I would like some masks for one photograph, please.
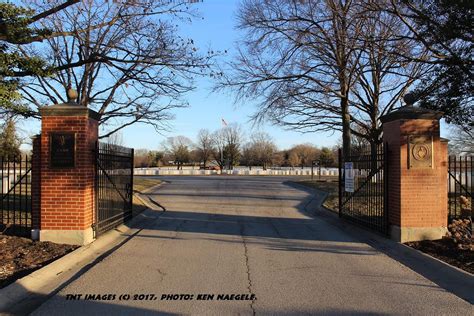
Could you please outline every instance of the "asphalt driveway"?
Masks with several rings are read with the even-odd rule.
[[[164,177],[168,183],[149,195],[167,209],[158,219],[144,223],[141,231],[126,243],[42,305],[34,315],[151,314],[189,314],[212,315],[290,314],[365,315],[393,314],[406,315],[468,315],[473,312],[471,304],[444,290],[437,285],[351,235],[306,212],[304,207],[313,197],[312,192],[287,184],[283,177],[243,177],[220,176],[216,177]],[[83,295],[81,300],[66,299],[79,294]],[[93,300],[83,300],[86,294],[94,294]],[[131,295],[129,299],[118,299],[123,294]],[[215,295],[212,300],[203,300],[212,297],[199,294]]]

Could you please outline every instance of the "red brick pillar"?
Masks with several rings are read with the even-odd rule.
[[[383,139],[388,145],[389,154],[388,169],[388,209],[391,239],[402,242],[432,239],[440,239],[447,231],[447,141],[440,139],[440,126],[439,121],[442,113],[410,106],[407,106],[382,117],[383,129]]]
[[[74,103],[69,103],[42,108],[40,112],[42,117],[42,126],[40,144],[41,148],[40,171],[41,186],[40,201],[40,217],[39,238],[43,241],[81,245],[89,243],[93,240],[94,205],[95,171],[95,156],[94,151],[98,136],[98,113]]]

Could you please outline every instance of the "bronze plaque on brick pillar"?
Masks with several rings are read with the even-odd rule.
[[[75,165],[75,133],[50,133],[50,167],[55,168],[73,168]]]
[[[433,144],[432,137],[430,136],[410,135],[408,138],[408,165],[410,169],[431,169],[433,164]]]

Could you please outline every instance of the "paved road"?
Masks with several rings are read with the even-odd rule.
[[[427,315],[467,315],[473,312],[471,305],[364,243],[317,218],[305,214],[304,207],[312,197],[309,192],[286,185],[283,178],[269,177],[167,177],[170,182],[152,195],[167,209],[157,221],[148,223],[142,231],[36,310],[35,315],[148,314],[196,314],[207,315],[296,314],[361,315],[374,314]],[[88,294],[153,293],[159,297],[153,301],[72,301],[64,299],[67,294]],[[219,293],[255,295],[256,300],[216,300]],[[161,294],[193,294],[193,300],[161,300]],[[197,300],[197,294],[216,294],[213,301]]]

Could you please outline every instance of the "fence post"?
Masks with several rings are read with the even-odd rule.
[[[41,136],[37,135],[32,138],[33,149],[32,147],[31,166],[32,170],[31,171],[31,199],[32,221],[32,225],[31,238],[34,240],[38,240],[40,236],[39,237],[40,225],[40,209],[41,205],[40,201],[41,197]]]
[[[340,147],[338,150],[338,174],[339,178],[338,193],[338,214],[340,218],[341,216],[342,196],[342,187],[343,183],[342,168],[342,152]]]
[[[397,241],[404,242],[431,239],[441,239],[447,230],[447,142],[440,138],[440,128],[439,123],[442,113],[435,111],[410,106],[406,106],[390,113],[381,118],[383,126],[383,141],[387,143],[387,148],[390,153],[388,157],[387,184],[386,197],[388,204],[388,219],[391,238]]]
[[[131,197],[130,198],[130,204],[131,202],[130,208],[132,211],[132,215],[133,213],[133,197],[134,191],[133,192],[134,183],[134,150],[132,147],[131,152],[131,169],[130,190]]]

